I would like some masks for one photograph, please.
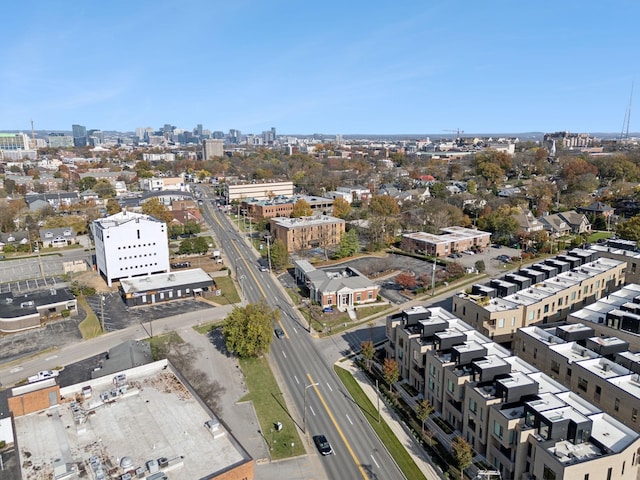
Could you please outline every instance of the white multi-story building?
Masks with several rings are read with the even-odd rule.
[[[95,243],[97,269],[111,287],[114,280],[158,273],[169,272],[169,254],[166,224],[149,215],[123,211],[111,216],[96,220],[92,224],[92,231]]]
[[[203,154],[204,160],[208,160],[215,157],[222,157],[224,154],[224,141],[216,139],[205,139],[203,142]]]

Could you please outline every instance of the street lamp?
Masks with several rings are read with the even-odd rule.
[[[244,281],[246,278],[246,276],[244,275],[240,275],[239,280],[240,278],[241,286],[241,304],[244,305]]]
[[[315,383],[307,385],[304,388],[304,405],[303,426],[303,431],[306,435],[306,422],[307,402],[307,389],[310,387],[317,386],[320,384],[318,383]]]

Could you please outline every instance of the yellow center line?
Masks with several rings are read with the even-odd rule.
[[[307,373],[308,380],[313,387],[316,393],[338,433],[344,443],[354,462],[358,468],[363,478],[366,480],[369,479],[367,475],[349,443],[343,433],[340,427],[336,421],[332,413],[320,392],[318,388],[318,385],[313,379],[309,373]]]

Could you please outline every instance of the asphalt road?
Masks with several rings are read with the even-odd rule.
[[[332,445],[335,454],[320,459],[328,478],[369,479],[401,479],[403,475],[362,414],[359,408],[343,388],[332,368],[332,362],[328,362],[320,352],[298,316],[298,312],[289,304],[290,300],[272,274],[260,271],[257,254],[249,244],[248,239],[232,226],[228,217],[211,206],[211,195],[205,188],[205,218],[210,224],[227,256],[227,265],[231,266],[241,287],[244,301],[252,303],[264,299],[273,308],[281,310],[281,324],[286,334],[285,338],[275,340],[271,352],[271,363],[275,365],[286,390],[285,394],[292,402],[286,402],[297,411],[296,423],[304,429],[305,423],[305,391],[306,395],[306,441],[310,443],[312,435],[325,434]]]

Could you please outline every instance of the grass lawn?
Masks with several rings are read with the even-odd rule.
[[[363,319],[370,316],[375,315],[386,310],[391,308],[391,305],[379,305],[368,307],[361,307],[356,310],[357,315],[358,319]]]
[[[605,239],[609,238],[614,235],[614,232],[598,231],[594,231],[588,238],[588,242],[592,243],[597,241],[601,239]]]
[[[232,304],[240,302],[240,298],[233,282],[230,277],[216,277],[215,280],[216,285],[221,289],[222,293],[220,296],[211,298],[213,301],[219,304]]]
[[[184,343],[184,340],[174,331],[165,334],[152,337],[146,340],[150,342],[152,357],[155,361],[165,357],[163,353],[166,349],[166,345],[170,343],[179,344]]]
[[[90,306],[84,296],[78,296],[77,301],[86,313],[86,317],[79,325],[79,327],[83,340],[94,338],[102,334],[102,330],[99,319]]]
[[[305,450],[296,425],[290,415],[281,392],[266,359],[262,358],[240,359],[240,363],[249,392],[241,401],[252,401],[259,421],[262,434],[266,443],[271,445],[271,459],[280,459],[304,454]],[[276,431],[275,426],[276,422],[281,422],[282,430]]]
[[[360,408],[378,436],[383,443],[406,477],[413,480],[426,479],[426,478],[406,450],[393,433],[388,425],[382,420],[378,423],[378,418],[376,409],[362,390],[358,383],[348,371],[340,367],[334,366],[336,372],[356,403]]]

